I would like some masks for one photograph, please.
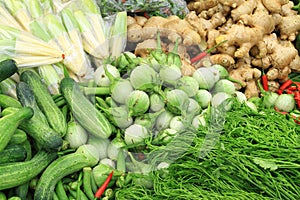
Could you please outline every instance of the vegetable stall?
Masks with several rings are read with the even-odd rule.
[[[63,1],[55,0],[0,0],[0,200],[75,200],[116,199],[120,200],[201,199],[275,199],[298,200],[300,196],[300,56],[300,28],[299,1],[261,0],[239,0],[235,1],[207,0],[172,1],[168,0],[126,0],[122,1],[78,0]]]

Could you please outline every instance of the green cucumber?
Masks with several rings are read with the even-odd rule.
[[[30,160],[28,161],[13,163],[0,165],[0,190],[2,190],[12,188],[20,185],[29,181],[35,177],[40,173],[56,158],[57,154],[58,153],[52,153],[41,150]]]
[[[17,112],[21,109],[20,108],[12,107],[8,107],[4,109],[3,109],[1,114],[2,114],[3,117],[10,114]]]
[[[66,134],[67,126],[66,120],[63,114],[59,108],[55,103],[46,85],[41,81],[41,77],[34,71],[30,70],[27,70],[20,74],[20,80],[28,84],[31,89],[32,90],[36,100],[37,104],[46,117],[49,124],[51,128],[63,136]]]
[[[6,163],[10,163],[24,161],[26,159],[27,155],[26,149],[21,145],[7,145],[5,149],[1,152],[0,153],[0,164]]]
[[[24,142],[28,139],[27,136],[26,132],[20,129],[17,129],[12,136],[8,144],[20,144]]]
[[[20,124],[19,128],[23,130],[29,135],[43,148],[48,151],[56,151],[61,148],[63,142],[62,137],[62,136],[50,127],[47,120],[45,116],[39,108],[37,104],[34,96],[32,91],[29,86],[25,83],[21,82],[17,84],[17,88],[16,89],[18,98],[22,105],[23,106],[30,107],[34,112],[34,114],[32,118]]]
[[[90,167],[94,166],[98,163],[99,159],[99,153],[95,147],[91,145],[82,145],[73,153],[62,156],[58,158],[54,161],[45,169],[40,178],[38,182],[37,186],[35,190],[34,197],[35,200],[50,200],[52,199],[56,184],[60,180],[66,176],[81,170],[85,167]]]
[[[0,191],[0,200],[7,200],[6,195],[5,196],[4,192]]]
[[[0,105],[2,108],[13,107],[20,108],[22,107],[19,101],[12,97],[7,95],[1,94],[0,95]]]
[[[61,82],[60,86],[61,92],[66,100],[75,119],[89,132],[97,137],[106,138],[110,136],[112,132],[112,128],[109,122],[105,116],[98,110],[96,108],[88,99],[80,89],[78,83],[71,78],[64,78]]]
[[[33,116],[33,111],[32,109],[28,107],[25,107],[20,109],[16,112],[13,112],[1,118],[0,119],[0,152],[6,147],[15,131],[16,131],[18,127],[24,120],[29,119]]]
[[[4,60],[0,62],[0,82],[1,82],[6,79],[13,75],[14,74],[18,71],[18,69],[16,65],[16,62],[15,61],[11,59],[6,59],[8,60]]]

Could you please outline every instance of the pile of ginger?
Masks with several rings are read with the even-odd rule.
[[[231,78],[238,80],[241,84],[236,83],[236,88],[243,91],[248,98],[261,95],[256,83],[258,82],[263,72],[267,75],[269,83],[269,88],[274,91],[278,88],[280,83],[288,79],[288,75],[293,71],[300,72],[300,59],[298,52],[293,43],[300,29],[300,16],[293,8],[293,2],[286,0],[191,0],[187,5],[190,11],[183,20],[176,16],[172,16],[165,18],[155,16],[148,19],[140,16],[132,17],[128,17],[128,41],[138,44],[141,48],[149,43],[155,44],[154,40],[158,30],[171,42],[175,42],[177,38],[180,38],[181,52],[180,52],[186,62],[191,54],[186,53],[196,46],[202,48],[210,48],[223,41],[227,41],[212,52],[209,58],[213,64],[220,64],[227,68],[230,74]],[[199,67],[196,64],[192,67]]]

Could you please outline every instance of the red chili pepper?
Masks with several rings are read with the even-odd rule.
[[[144,12],[143,15],[145,18],[149,19],[150,17],[147,12]]]
[[[264,76],[263,74],[261,80],[262,78],[262,85],[264,90],[267,91],[269,90],[268,86],[268,82],[267,75],[264,74]]]
[[[274,107],[274,110],[277,111],[277,112],[285,115],[289,113],[288,112],[282,111],[281,111],[276,107]]]
[[[298,124],[300,124],[300,118],[294,118],[294,122]]]
[[[295,123],[300,124],[300,117],[299,117],[292,115],[292,119],[293,118]]]
[[[293,84],[293,81],[290,79],[289,79],[283,83],[280,87],[279,89],[283,91]]]
[[[294,91],[290,90],[291,89],[287,89],[284,91],[288,94],[294,94]]]
[[[202,59],[207,56],[210,52],[222,44],[228,41],[226,40],[223,41],[210,48],[205,51],[201,52],[201,53],[194,57],[190,60],[192,64],[193,63],[196,62]]]
[[[300,108],[300,92],[299,91],[295,91],[294,94],[294,98],[297,104],[297,107]]]
[[[297,86],[291,86],[287,88],[287,90],[294,91],[298,90],[297,89]]]
[[[62,54],[62,59],[65,59],[65,54]]]
[[[100,198],[106,189],[112,178],[113,174],[114,171],[112,171],[107,178],[100,188],[97,190],[94,196],[96,197],[94,198]]]
[[[296,86],[298,90],[299,92],[300,90],[300,82],[293,82]]]
[[[281,95],[283,92],[283,90],[279,89],[277,90],[277,94]]]
[[[202,52],[196,56],[194,57],[190,60],[191,62],[192,63],[193,63],[202,59],[208,55],[209,54],[205,51],[203,52]]]

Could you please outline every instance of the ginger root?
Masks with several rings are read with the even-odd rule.
[[[265,7],[266,7],[269,12],[273,13],[277,13],[281,12],[282,6],[290,2],[288,1],[290,0],[261,0],[261,1]]]
[[[138,43],[136,47],[134,52],[136,56],[143,57],[141,58],[147,57],[150,53],[150,51],[156,49],[157,47],[157,41],[154,39],[147,39],[140,43]],[[162,48],[165,52],[166,48],[166,44],[162,43],[161,44]]]
[[[234,79],[240,82],[241,83],[235,83],[235,86],[237,90],[239,90],[247,86],[247,82],[251,81],[252,80],[256,80],[260,78],[261,76],[261,72],[260,70],[256,68],[252,68],[252,66],[244,61],[243,59],[239,59],[236,64],[236,68],[229,71],[229,76]]]
[[[230,77],[240,82],[241,84],[235,83],[237,90],[243,90],[248,98],[259,95],[259,91],[256,84],[260,78],[263,70],[268,77],[269,83],[273,85],[274,92],[278,86],[278,82],[282,82],[287,79],[289,74],[293,71],[300,72],[300,58],[293,42],[300,30],[300,15],[294,10],[292,10],[293,2],[286,0],[191,0],[186,3],[190,11],[183,20],[176,16],[163,17],[155,16],[148,19],[140,17],[128,17],[128,42],[138,44],[136,53],[144,56],[147,52],[146,46],[151,47],[155,45],[153,41],[149,44],[147,40],[152,39],[156,40],[157,31],[159,31],[163,42],[170,45],[165,47],[166,52],[170,50],[175,42],[179,37],[179,52],[185,67],[184,74],[191,74],[200,64],[204,66],[205,59],[193,65],[189,61],[190,58],[198,53],[191,53],[195,46],[199,49],[210,48],[217,44],[226,40],[226,42],[212,51],[209,59],[212,64],[220,64],[228,69]]]
[[[256,85],[257,81],[260,77],[263,70],[265,72],[270,83],[274,85],[274,92],[279,84],[277,83],[286,80],[291,72],[300,72],[300,58],[296,49],[292,44],[300,30],[300,15],[294,10],[292,10],[293,2],[286,0],[218,0],[214,7],[205,8],[208,10],[192,10],[185,18],[198,32],[207,42],[207,49],[225,40],[228,41],[217,48],[211,53],[211,62],[223,65],[228,69],[231,77],[241,82],[242,84],[236,84],[237,89],[243,89],[248,97],[257,96],[259,92]]]
[[[224,67],[229,70],[229,69],[233,68],[233,66],[235,63],[235,61],[233,57],[227,54],[223,54],[219,53],[221,54],[214,54],[210,56],[210,59],[213,64],[219,64],[223,66]]]
[[[252,63],[252,65],[266,69],[270,68],[271,72],[269,73],[268,77],[270,80],[274,80],[278,79],[281,81],[282,79],[286,79],[287,75],[291,72],[291,68],[290,65],[296,63],[300,64],[299,59],[298,52],[290,41],[283,41],[277,38],[276,33],[271,33],[273,34],[267,35],[265,36],[263,40],[266,45],[266,47],[267,53],[265,57],[261,58],[253,58]],[[277,73],[275,69],[277,69]]]
[[[247,99],[251,98],[252,97],[258,97],[260,93],[259,89],[255,80],[252,80],[248,81],[246,86],[245,89],[244,93]]]
[[[181,43],[187,46],[196,45],[201,44],[202,40],[201,36],[197,32],[192,25],[190,25],[186,20],[180,19],[178,16],[172,15],[166,18],[159,16],[154,16],[148,19],[141,17],[130,18],[130,23],[127,28],[128,28],[128,42],[132,42],[137,43],[148,39],[152,39],[156,38],[157,31],[158,33],[159,31],[162,38],[167,38],[169,41],[174,43],[179,37],[180,43]]]
[[[199,0],[195,1],[190,1],[187,5],[188,9],[191,10],[198,12],[197,13],[198,15],[201,11],[205,10],[209,10],[208,9],[213,7],[217,5],[218,4],[218,0]]]

